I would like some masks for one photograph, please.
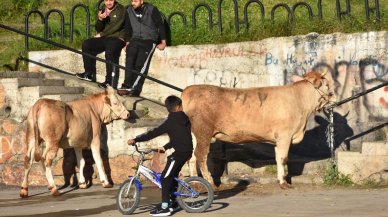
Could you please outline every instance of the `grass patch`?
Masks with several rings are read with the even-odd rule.
[[[266,173],[274,175],[277,174],[277,166],[275,165],[268,165],[265,167],[265,171]]]
[[[369,178],[365,179],[362,182],[362,184],[364,187],[371,188],[381,187],[381,183],[378,183],[376,180]]]
[[[248,0],[238,0],[238,20],[240,32],[236,33],[234,3],[230,0],[222,1],[221,8],[222,19],[221,23],[223,29],[221,33],[218,27],[220,23],[218,17],[218,1],[202,0],[148,0],[158,7],[166,17],[175,12],[180,12],[185,15],[188,26],[184,26],[181,17],[175,15],[171,20],[171,45],[219,44],[223,43],[261,40],[266,38],[307,34],[311,32],[316,32],[320,34],[327,34],[335,32],[349,33],[388,30],[388,5],[387,0],[380,0],[380,23],[375,19],[375,15],[372,10],[369,21],[365,16],[365,0],[351,0],[351,12],[350,17],[343,17],[341,23],[337,18],[335,1],[322,1],[322,9],[323,19],[318,18],[318,6],[316,0],[307,0],[303,1],[311,6],[313,17],[309,18],[306,7],[296,7],[294,15],[294,22],[290,23],[288,19],[289,15],[285,9],[281,7],[274,10],[274,20],[271,19],[271,12],[276,4],[284,3],[291,9],[299,0],[270,0],[262,1],[264,8],[264,18],[261,17],[259,5],[255,3],[250,5],[247,10],[248,20],[248,29],[244,23],[244,7]],[[72,7],[79,3],[87,5],[91,13],[91,29],[90,36],[95,35],[94,26],[96,15],[96,0],[69,0],[65,1],[57,0],[4,0],[2,5],[6,14],[0,17],[0,22],[10,26],[24,31],[24,14],[30,10],[37,9],[44,14],[50,9],[58,9],[63,13],[65,20],[65,32],[63,42],[60,33],[61,26],[59,13],[51,13],[49,23],[49,39],[62,43],[73,48],[80,49],[82,42],[87,36],[85,29],[85,11],[81,8],[77,8],[74,14],[74,38],[72,42],[69,41],[69,32],[70,12]],[[24,49],[24,37],[0,28],[0,65],[12,63],[12,59],[18,56]],[[40,17],[34,14],[29,19],[29,33],[43,37],[44,32]],[[192,28],[192,14],[195,6],[201,3],[205,3],[211,8],[213,29],[211,31],[208,24],[209,20],[208,12],[205,7],[199,7],[196,11],[196,29]],[[37,50],[58,49],[44,43],[31,39],[29,45],[31,50]],[[117,0],[124,5],[128,5],[129,1],[125,0]],[[341,1],[342,12],[345,10],[345,1]],[[370,7],[374,7],[374,1],[370,1]]]

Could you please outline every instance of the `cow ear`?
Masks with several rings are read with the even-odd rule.
[[[303,80],[304,80],[304,78],[298,75],[295,75],[295,74],[291,76],[291,79],[293,83]]]

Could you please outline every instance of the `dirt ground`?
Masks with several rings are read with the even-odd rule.
[[[292,189],[284,190],[280,189],[276,183],[268,184],[249,183],[244,180],[236,184],[223,185],[216,190],[213,204],[206,212],[198,214],[187,213],[181,210],[172,216],[201,216],[218,217],[239,216],[289,217],[314,216],[331,217],[335,216],[378,217],[388,217],[388,187],[361,188],[357,187],[326,187],[321,185],[299,184],[294,184]],[[110,189],[103,189],[100,185],[95,185],[85,190],[68,188],[62,189],[62,195],[57,197],[51,196],[45,187],[30,187],[30,197],[26,199],[19,199],[19,187],[0,186],[0,216],[7,217],[52,217],[75,216],[123,216],[117,211],[115,198],[118,191],[118,185]],[[160,202],[160,189],[148,187],[141,192],[142,196],[139,208],[131,215],[136,216],[148,216],[153,207]]]

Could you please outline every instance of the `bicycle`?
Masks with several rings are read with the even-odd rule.
[[[161,188],[161,174],[153,171],[143,165],[144,156],[152,152],[157,152],[159,149],[151,149],[147,151],[139,150],[137,144],[134,144],[136,151],[140,154],[140,158],[137,164],[137,169],[134,176],[129,176],[127,180],[122,184],[116,197],[116,204],[118,209],[122,214],[127,215],[132,214],[138,206],[140,202],[140,196],[142,188],[140,177],[142,175],[158,187]],[[174,178],[178,183],[177,192],[173,192],[176,196],[176,200],[181,208],[187,212],[192,213],[198,213],[203,212],[209,208],[213,201],[214,193],[210,183],[201,177],[194,176],[188,178],[183,181],[176,177]]]

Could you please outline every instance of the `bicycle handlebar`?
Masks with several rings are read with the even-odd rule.
[[[148,153],[154,152],[165,153],[165,151],[163,150],[158,149],[154,149],[154,148],[147,151],[142,151],[138,149],[138,145],[139,147],[138,143],[134,143],[133,146],[135,146],[136,151],[141,154],[141,153],[146,154],[150,154]]]

